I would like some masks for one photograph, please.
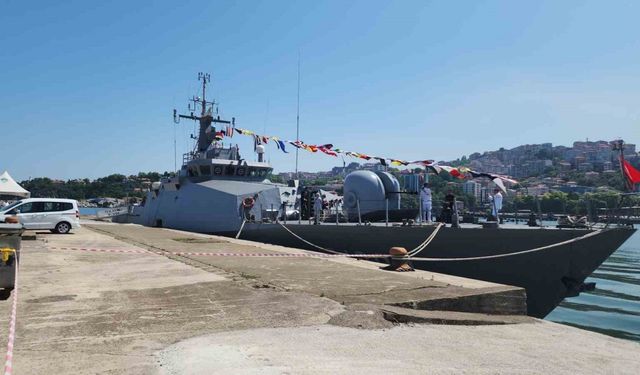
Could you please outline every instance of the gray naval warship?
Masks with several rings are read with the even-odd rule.
[[[117,222],[131,222],[153,227],[161,227],[226,236],[310,250],[356,254],[388,254],[390,247],[405,247],[413,258],[412,265],[420,269],[526,288],[528,315],[543,318],[566,297],[575,296],[585,289],[584,280],[636,231],[630,226],[611,226],[576,228],[556,228],[501,225],[497,228],[485,228],[481,225],[463,224],[457,227],[438,225],[401,225],[388,222],[409,215],[417,216],[415,211],[408,213],[400,208],[399,184],[394,176],[386,172],[356,171],[345,178],[341,212],[336,208],[335,219],[316,226],[301,220],[291,220],[291,216],[299,215],[305,206],[298,183],[284,184],[272,183],[267,178],[273,168],[265,161],[263,146],[256,146],[252,161],[242,158],[237,145],[226,145],[220,141],[216,127],[232,134],[236,119],[226,120],[219,117],[215,101],[208,102],[205,97],[209,75],[200,73],[198,78],[202,83],[202,96],[192,98],[193,110],[200,109],[199,114],[178,115],[174,109],[174,122],[184,119],[199,122],[199,131],[193,151],[183,156],[183,164],[177,175],[154,182],[141,205],[130,207],[129,213],[113,218]],[[369,225],[338,220],[343,212],[349,218],[380,218],[380,212],[388,223]]]

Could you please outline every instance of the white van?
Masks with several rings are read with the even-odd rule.
[[[55,233],[59,233],[63,234],[67,233],[72,229],[80,228],[79,212],[77,200],[66,199],[46,198],[31,198],[18,201],[6,207],[0,208],[0,221],[4,221],[7,216],[18,216],[19,222],[23,225],[25,229],[48,229]]]

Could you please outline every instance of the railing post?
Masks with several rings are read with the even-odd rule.
[[[361,217],[361,213],[360,208],[359,197],[357,200],[357,207],[358,219],[358,223],[361,224],[362,224]]]
[[[287,216],[286,210],[287,206],[287,203],[285,202],[283,202],[283,221],[286,226]]]
[[[422,213],[422,198],[420,195],[419,200],[419,217],[418,221],[421,225],[423,223],[422,218],[423,214]]]
[[[537,214],[538,218],[541,227],[543,226],[543,222],[541,207],[540,201],[537,195],[536,194],[536,198]]]
[[[457,206],[457,201],[454,197],[452,211],[452,228],[459,228],[460,226],[460,221],[459,214]]]
[[[338,204],[339,203],[335,202],[336,219],[336,225],[339,225],[339,217]]]
[[[385,216],[385,226],[388,226],[389,222],[389,200],[387,197],[385,200],[386,205]]]
[[[497,207],[495,201],[495,194],[494,197],[492,200],[492,206],[493,208],[492,213],[493,213],[495,217],[494,218],[496,221],[498,226],[500,224],[499,220]]]

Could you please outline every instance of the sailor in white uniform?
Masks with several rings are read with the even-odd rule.
[[[424,183],[423,187],[420,192],[420,197],[422,208],[422,221],[431,222],[432,198],[432,193],[429,187],[428,183]]]
[[[314,224],[319,224],[320,217],[322,213],[323,207],[323,201],[321,195],[318,193],[315,194],[314,205]]]
[[[499,222],[499,215],[501,208],[502,210],[503,197],[500,191],[500,189],[496,188],[494,190],[494,194],[491,198],[492,202],[492,214],[495,219]]]

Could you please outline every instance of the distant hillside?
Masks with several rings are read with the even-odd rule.
[[[24,188],[31,192],[32,197],[54,197],[67,198],[79,200],[101,197],[122,198],[126,196],[135,197],[143,197],[153,181],[158,181],[161,177],[173,175],[169,172],[160,173],[154,172],[141,172],[136,175],[127,176],[119,174],[114,174],[91,181],[88,179],[77,179],[65,181],[61,180],[54,180],[45,177],[22,181],[20,183]]]
[[[554,146],[550,143],[523,145],[510,149],[501,148],[495,151],[477,152],[448,163],[458,166],[467,166],[475,170],[505,174],[525,182],[529,180],[538,180],[542,178],[554,178],[586,186],[608,186],[618,189],[623,189],[623,182],[619,172],[619,155],[617,151],[613,151],[609,141],[575,141],[572,147],[560,146]],[[640,158],[636,152],[636,144],[626,144],[624,153],[627,160],[636,167],[640,166]]]

